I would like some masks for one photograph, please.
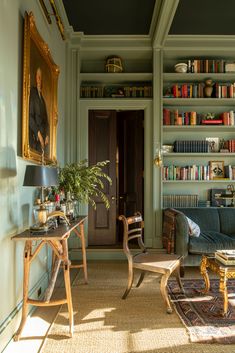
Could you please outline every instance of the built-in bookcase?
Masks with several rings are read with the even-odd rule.
[[[186,141],[185,146],[194,145],[187,154],[187,147],[180,153],[173,152],[163,154],[164,167],[162,174],[162,206],[164,207],[171,197],[179,201],[179,195],[184,195],[181,199],[185,200],[187,195],[198,195],[198,206],[208,206],[211,193],[211,189],[226,189],[228,184],[235,184],[234,175],[231,171],[235,163],[235,124],[234,120],[235,102],[235,72],[225,72],[225,64],[235,59],[235,52],[212,48],[206,48],[206,42],[201,44],[201,51],[196,48],[189,47],[186,39],[185,46],[165,49],[163,57],[162,112],[162,145],[173,145],[177,141]],[[194,72],[178,73],[174,72],[174,65],[181,62],[192,64],[196,59],[202,66]],[[225,166],[224,177],[216,178],[210,174],[211,161]],[[210,98],[204,96],[204,81],[209,78],[213,80],[214,90]],[[200,141],[210,141],[204,153],[199,147]],[[215,69],[215,62],[221,63],[219,69]],[[207,169],[208,173],[207,177],[201,175]],[[189,178],[184,176],[189,168]],[[215,139],[216,148],[210,143]],[[218,120],[214,125],[210,120]],[[182,172],[182,179],[178,174]],[[194,201],[195,207],[195,198],[191,197]]]

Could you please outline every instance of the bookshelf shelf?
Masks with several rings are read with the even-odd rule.
[[[198,107],[203,106],[214,107],[214,106],[221,107],[234,107],[235,105],[235,99],[233,98],[170,98],[164,97],[163,99],[163,103],[165,107],[170,106],[180,107],[185,106],[183,107],[193,106]]]
[[[147,98],[152,98],[152,86],[153,74],[148,72],[142,72],[136,73],[132,72],[118,73],[114,73],[104,72],[102,73],[96,72],[92,73],[80,73],[80,98],[84,99],[95,98],[93,99],[108,98],[132,98],[136,99]]]
[[[222,180],[163,180],[164,185],[165,184],[174,183],[179,184],[186,183],[207,184],[224,184],[224,183],[228,184],[235,183],[235,180],[224,179]]]
[[[210,157],[224,157],[228,158],[231,157],[235,157],[235,153],[223,153],[217,152],[219,153],[214,152],[212,153],[169,153],[163,154],[163,158],[172,157],[176,158],[179,157],[203,157],[201,158]]]
[[[178,82],[199,82],[203,81],[208,78],[210,78],[214,80],[215,81],[226,82],[231,81],[235,81],[235,73],[165,73],[164,72],[163,77],[165,83]]]
[[[103,97],[99,98],[95,98],[89,97],[91,98],[80,98],[80,101],[84,101],[89,102],[89,100],[94,101],[99,101],[100,103],[105,102],[103,103],[108,102],[112,103],[112,101],[115,102],[119,101],[132,102],[138,100],[138,102],[144,101],[145,102],[147,101],[152,102],[152,99],[148,97],[144,98],[128,98],[123,97],[119,98],[105,98]]]
[[[163,125],[163,131],[166,132],[173,132],[182,131],[187,133],[188,132],[192,133],[192,132],[196,131],[200,131],[204,132],[208,131],[217,133],[226,132],[231,132],[231,131],[235,132],[235,126],[226,125]]]
[[[80,76],[80,80],[83,82],[97,83],[112,84],[133,83],[134,82],[152,82],[153,74],[151,73],[81,73]]]

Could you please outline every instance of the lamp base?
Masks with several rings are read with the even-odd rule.
[[[49,229],[48,225],[44,224],[46,225],[42,225],[34,224],[36,225],[33,225],[30,227],[30,231],[33,232],[40,232],[44,233],[42,232],[47,232]]]

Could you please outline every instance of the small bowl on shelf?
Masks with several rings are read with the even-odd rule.
[[[179,63],[174,66],[175,70],[175,72],[180,73],[186,73],[188,69],[188,65],[185,63]]]
[[[172,153],[173,151],[173,145],[162,145],[162,152],[163,154]]]

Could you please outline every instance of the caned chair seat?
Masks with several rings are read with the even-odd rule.
[[[167,282],[170,275],[174,273],[181,289],[183,291],[182,284],[180,278],[180,271],[181,257],[177,255],[153,253],[148,253],[142,238],[143,234],[144,223],[141,214],[137,213],[136,215],[127,218],[121,214],[119,218],[123,223],[123,249],[128,261],[128,282],[126,290],[121,299],[125,299],[131,290],[134,278],[134,269],[138,269],[142,271],[136,287],[139,287],[143,280],[146,272],[153,272],[161,275],[160,290],[167,307],[167,312],[171,314],[172,308],[168,297],[167,288]],[[129,240],[137,239],[141,252],[137,254],[133,255],[129,247]]]

